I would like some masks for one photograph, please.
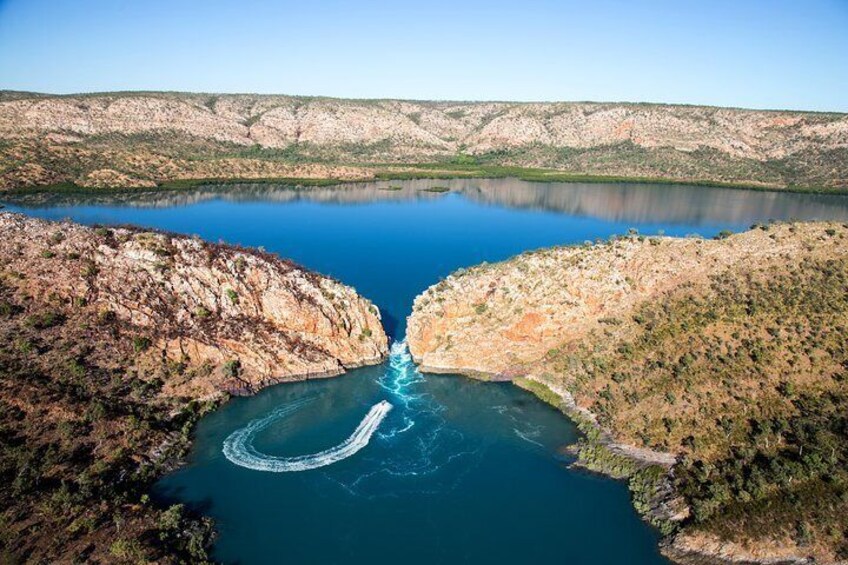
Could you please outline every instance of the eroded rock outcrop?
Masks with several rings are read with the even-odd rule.
[[[134,327],[151,363],[161,363],[162,359],[186,365],[206,364],[217,368],[209,374],[184,380],[177,377],[165,383],[166,392],[198,398],[212,396],[219,392],[248,393],[272,383],[342,373],[345,369],[378,362],[387,354],[387,341],[377,308],[351,288],[267,253],[204,242],[198,239],[131,228],[95,229],[69,223],[50,223],[11,214],[1,214],[0,233],[5,243],[0,253],[5,270],[22,274],[17,286],[38,301],[62,300],[114,317]]]

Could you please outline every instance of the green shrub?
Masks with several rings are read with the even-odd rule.
[[[110,547],[110,552],[115,558],[131,561],[138,561],[142,559],[144,555],[142,547],[139,541],[135,539],[119,539],[112,543]]]
[[[792,398],[795,394],[795,387],[794,383],[787,381],[782,381],[778,386],[778,392],[783,396],[787,398]]]
[[[74,379],[78,381],[86,376],[86,368],[84,364],[79,358],[74,358],[67,361],[66,366],[67,370]]]
[[[532,380],[522,377],[520,377],[513,380],[513,384],[530,392],[546,403],[557,408],[561,407],[563,403],[563,399],[546,385],[537,381]]]
[[[35,329],[41,330],[50,328],[58,325],[62,323],[63,317],[60,313],[52,311],[43,311],[28,317],[25,322],[26,325]]]
[[[109,325],[117,320],[117,316],[115,312],[110,310],[101,310],[97,316],[97,320],[98,324],[103,325]]]
[[[225,363],[222,368],[222,371],[225,376],[231,378],[236,378],[240,375],[241,371],[241,365],[240,360],[236,359],[234,360],[230,360]]]
[[[0,300],[0,317],[11,317],[17,311],[17,307],[13,304],[5,300]]]
[[[100,272],[94,261],[88,260],[82,265],[81,272],[82,276],[87,277],[93,277],[95,276]]]
[[[137,336],[133,338],[133,349],[135,353],[138,353],[147,350],[151,345],[151,340],[146,337]]]
[[[75,519],[67,528],[67,531],[72,534],[84,534],[92,532],[96,529],[96,520],[93,518],[84,516]]]
[[[160,513],[157,523],[160,539],[164,541],[178,533],[181,527],[184,506],[181,504],[176,504],[171,506],[166,510]]]
[[[109,412],[105,404],[99,400],[93,400],[86,411],[85,417],[90,422],[95,422],[103,420]]]

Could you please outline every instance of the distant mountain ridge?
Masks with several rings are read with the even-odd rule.
[[[777,188],[796,187],[839,191],[848,190],[848,114],[646,104],[575,102],[547,103],[479,102],[434,102],[391,100],[359,100],[271,95],[132,92],[73,95],[48,95],[7,91],[0,94],[0,187],[10,188],[71,182],[83,186],[150,186],[183,179],[292,178],[368,179],[380,174],[410,172],[423,163],[444,165],[436,176],[450,176],[476,167],[499,166],[543,168],[572,174],[740,184]]]

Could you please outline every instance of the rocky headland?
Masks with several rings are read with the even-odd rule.
[[[570,414],[587,434],[576,448],[577,464],[629,480],[635,506],[665,534],[664,553],[678,561],[690,563],[750,562],[755,563],[844,562],[848,556],[848,329],[848,225],[823,222],[758,225],[741,235],[722,234],[714,240],[639,236],[636,232],[606,241],[525,253],[505,262],[457,271],[416,298],[407,333],[410,351],[422,370],[514,381]]]
[[[110,93],[61,96],[0,91],[0,189],[74,184],[83,188],[181,186],[188,181],[222,179],[286,179],[291,182],[317,182],[321,180],[365,180],[390,177],[519,176],[538,180],[594,177],[644,179],[842,192],[848,189],[848,118],[845,114],[758,110],[654,104],[590,103],[429,102],[393,100],[349,100],[314,97],[144,92]]]
[[[160,509],[148,496],[149,487],[160,474],[176,465],[188,448],[194,421],[231,394],[248,394],[272,383],[341,374],[348,368],[380,362],[387,353],[387,340],[377,308],[349,287],[267,253],[130,227],[92,228],[69,223],[52,223],[5,213],[0,218],[0,368],[0,508],[0,555],[4,561],[63,562],[204,561],[211,536],[211,524],[178,505]]]

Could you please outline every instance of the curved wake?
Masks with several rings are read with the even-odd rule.
[[[355,430],[347,439],[335,447],[313,454],[289,457],[271,456],[258,451],[252,446],[255,435],[275,421],[297,410],[312,399],[304,399],[276,410],[264,418],[254,421],[228,436],[223,445],[223,454],[234,464],[254,470],[270,472],[289,472],[310,470],[335,463],[353,455],[366,446],[377,429],[392,407],[388,401],[384,400],[372,406]]]

